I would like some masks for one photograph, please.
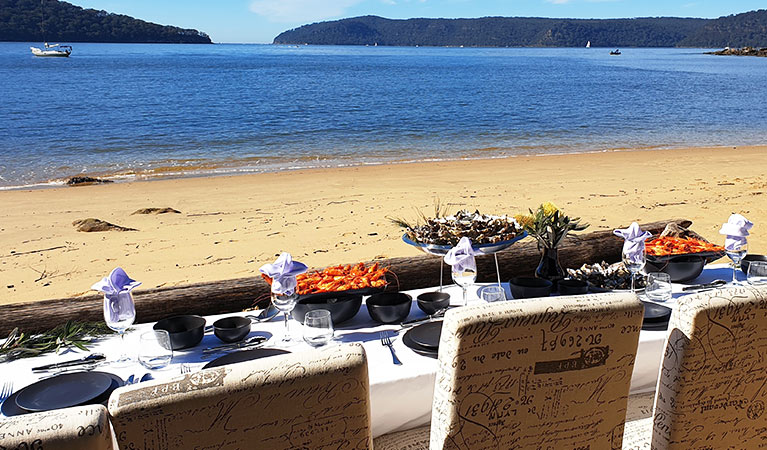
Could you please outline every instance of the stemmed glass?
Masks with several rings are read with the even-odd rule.
[[[284,314],[285,334],[282,340],[283,343],[289,344],[294,342],[290,335],[289,322],[289,315],[294,308],[298,300],[298,295],[295,293],[288,295],[276,294],[272,293],[271,300],[272,298],[272,304],[280,311]]]
[[[747,253],[747,243],[743,242],[742,244],[737,244],[733,246],[729,249],[726,249],[726,253],[732,262],[732,284],[735,285],[740,284],[737,280],[736,274],[739,266],[743,258]]]
[[[124,339],[125,331],[134,323],[136,314],[134,301],[130,291],[122,291],[104,295],[104,305],[103,309],[106,326],[120,334],[123,352],[119,359],[112,363],[118,365],[126,365],[131,363],[132,359],[126,351]]]
[[[631,274],[631,292],[636,295],[635,282],[636,274],[640,272],[645,267],[646,261],[646,252],[644,244],[642,242],[641,249],[628,254],[625,252],[622,253],[622,260],[626,268]]]
[[[466,269],[462,271],[452,269],[452,277],[453,281],[461,287],[463,291],[463,306],[466,306],[468,302],[467,293],[468,287],[472,285],[475,281],[477,276],[476,270],[470,269]]]

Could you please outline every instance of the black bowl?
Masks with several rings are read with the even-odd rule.
[[[588,293],[589,287],[588,282],[582,280],[572,279],[568,279],[564,280],[560,280],[558,283],[558,290],[559,294],[564,295],[579,295]]]
[[[450,295],[445,292],[429,292],[420,294],[417,298],[417,304],[422,311],[428,315],[432,315],[448,307],[450,303]]]
[[[412,304],[412,297],[404,293],[399,292],[395,293],[385,293],[375,294],[369,297],[366,302],[367,309],[372,319],[380,323],[398,323],[403,321],[409,314]]]
[[[706,258],[702,256],[687,255],[681,256],[659,257],[653,258],[651,257],[647,259],[645,270],[647,273],[656,272],[663,272],[669,275],[672,282],[682,282],[692,280],[696,278],[701,274],[706,263]]]
[[[334,297],[320,297],[304,298],[299,300],[292,311],[291,316],[296,320],[303,324],[305,315],[308,311],[319,309],[324,309],[329,311],[331,315],[331,319],[334,325],[339,324],[350,319],[355,316],[361,307],[362,299],[362,295],[342,295]]]
[[[213,325],[215,336],[225,343],[233,343],[241,340],[250,333],[251,327],[251,319],[238,316],[233,316],[216,320]]]
[[[528,298],[547,297],[551,294],[553,283],[549,280],[538,278],[518,277],[516,278],[512,278],[509,282],[512,295],[516,299]]]
[[[169,333],[172,350],[179,350],[193,347],[200,343],[204,335],[204,329],[206,322],[204,318],[194,315],[180,315],[160,320],[152,327],[156,330],[164,330]]]
[[[747,254],[741,261],[740,265],[741,269],[744,274],[748,275],[748,270],[751,262],[756,261],[767,261],[767,256],[763,255],[751,254]]]

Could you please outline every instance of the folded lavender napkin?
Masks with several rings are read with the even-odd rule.
[[[118,267],[111,271],[109,275],[93,285],[91,289],[103,292],[105,297],[105,313],[109,322],[112,323],[119,321],[121,312],[131,311],[134,307],[130,292],[135,288],[142,284],[130,278],[122,268]]]
[[[724,224],[718,233],[726,235],[725,244],[725,251],[737,251],[741,247],[747,243],[746,237],[750,235],[749,230],[753,227],[753,223],[748,220],[743,216],[739,214],[732,214],[729,218],[727,223]]]
[[[113,269],[109,275],[93,285],[91,289],[100,291],[107,295],[112,295],[126,291],[130,291],[142,284],[141,283],[130,278],[122,268],[118,267]]]
[[[630,262],[641,263],[643,259],[643,252],[646,240],[652,236],[649,232],[641,230],[637,222],[633,222],[627,229],[615,229],[613,233],[625,240],[622,251],[624,255]]]
[[[296,276],[307,271],[307,266],[299,262],[293,261],[291,255],[284,251],[273,264],[265,264],[259,270],[272,279],[271,292],[280,295],[293,295],[297,286]]]
[[[476,262],[474,256],[474,251],[470,239],[467,237],[462,237],[456,246],[449,250],[444,257],[445,263],[451,265],[454,272],[464,272],[468,270],[476,271]]]

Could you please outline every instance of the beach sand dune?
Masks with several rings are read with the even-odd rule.
[[[295,258],[313,267],[420,254],[401,241],[401,232],[386,217],[417,218],[417,209],[431,215],[437,199],[451,210],[467,209],[499,214],[516,214],[545,201],[553,201],[569,215],[581,217],[594,230],[625,226],[633,221],[646,222],[671,218],[687,218],[694,222],[693,228],[711,241],[723,241],[717,230],[732,212],[740,212],[756,223],[750,239],[751,253],[767,253],[767,147],[734,148],[730,147],[595,153],[356,167],[208,178],[193,178],[32,190],[0,192],[0,304],[85,295],[91,285],[118,265],[144,284],[138,289],[256,276],[260,265],[271,261],[282,251],[290,251]],[[129,232],[78,232],[72,222],[90,217],[137,230]],[[173,208],[181,213],[163,214],[132,214],[141,208]]]

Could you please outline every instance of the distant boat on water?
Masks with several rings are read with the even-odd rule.
[[[590,41],[587,41],[586,48],[590,48],[591,46],[591,45]]]
[[[41,49],[37,47],[30,47],[31,52],[34,56],[43,57],[69,57],[72,51],[72,47],[67,45],[49,44],[46,42],[44,45],[45,50]]]
[[[621,51],[618,49],[614,50],[616,51],[610,51],[610,55],[621,55]]]
[[[45,0],[41,0],[41,17],[40,26],[44,43],[44,50],[37,47],[29,47],[33,55],[39,57],[69,57],[72,52],[72,47],[67,45],[54,44],[50,44],[45,40],[44,19],[45,15],[44,4]]]

